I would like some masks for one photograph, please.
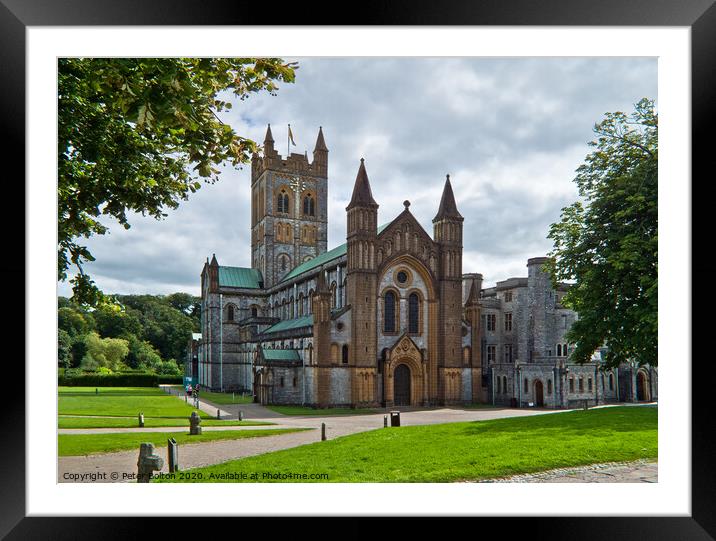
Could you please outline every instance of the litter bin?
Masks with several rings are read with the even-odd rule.
[[[390,414],[391,423],[391,427],[400,427],[400,411],[391,411]]]

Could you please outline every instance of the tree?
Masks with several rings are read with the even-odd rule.
[[[58,335],[58,365],[62,368],[71,368],[72,355],[71,351],[72,345],[72,338],[69,333],[59,328]]]
[[[122,368],[123,362],[129,351],[127,340],[114,338],[102,338],[95,332],[91,332],[85,338],[85,343],[87,347],[87,353],[83,358],[81,364],[83,369],[90,370],[103,367],[113,371]]]
[[[606,363],[612,367],[627,361],[657,365],[658,253],[657,213],[658,145],[658,118],[653,100],[644,98],[636,104],[634,112],[629,115],[622,112],[607,113],[602,121],[593,128],[599,139],[588,144],[596,148],[578,169],[575,179],[582,200],[562,209],[561,221],[551,225],[548,237],[554,241],[551,262],[547,264],[554,281],[575,281],[562,301],[580,315],[565,338],[576,345],[571,354],[571,360],[581,363],[589,361],[594,351],[604,344],[607,348]]]
[[[96,328],[98,332],[102,337],[117,338],[123,338],[127,339],[131,336],[140,334],[142,330],[140,321],[135,315],[122,310],[118,305],[112,305],[106,304],[101,306],[93,312],[93,316],[96,323]]]
[[[275,94],[278,81],[293,82],[297,65],[274,58],[61,58],[58,66],[58,280],[65,281],[71,265],[77,268],[77,274],[72,280],[74,301],[93,306],[106,299],[83,268],[84,263],[95,259],[80,239],[107,233],[107,227],[99,219],[104,216],[117,220],[124,228],[130,228],[126,212],[135,212],[161,219],[201,186],[199,179],[216,182],[219,171],[215,166],[227,161],[236,166],[247,162],[258,148],[255,142],[238,135],[215,114],[232,107],[222,93],[231,91],[242,100],[254,92],[265,91]]]
[[[82,311],[74,307],[68,306],[58,309],[58,329],[66,331],[69,335],[73,336],[86,334],[95,328],[95,322],[93,316]]]

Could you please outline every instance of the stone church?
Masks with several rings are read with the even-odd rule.
[[[459,405],[471,403],[568,407],[583,403],[656,398],[656,369],[623,368],[608,372],[601,370],[598,354],[590,365],[569,365],[569,345],[562,338],[577,315],[559,304],[567,285],[554,288],[542,267],[546,258],[529,259],[527,278],[511,278],[483,290],[481,273],[462,273],[463,218],[457,207],[449,176],[445,180],[442,196],[434,218],[432,236],[415,219],[406,200],[403,211],[386,224],[377,224],[378,203],[374,200],[365,163],[361,160],[346,213],[347,243],[327,250],[328,150],[320,127],[311,162],[305,154],[278,155],[269,125],[264,142],[263,156],[253,155],[251,170],[251,268],[220,265],[215,255],[205,263],[201,273],[201,334],[194,336],[187,370],[205,389],[251,393],[262,404],[368,407]]]

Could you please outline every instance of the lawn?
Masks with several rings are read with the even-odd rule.
[[[271,410],[285,415],[306,416],[342,415],[359,415],[379,413],[386,413],[386,410],[380,409],[362,409],[358,408],[354,409],[348,408],[315,408],[300,406],[267,405],[267,408]]]
[[[220,405],[243,404],[253,403],[253,397],[250,395],[244,395],[232,393],[211,392],[200,389],[199,396],[200,399]]]
[[[85,417],[58,416],[58,428],[129,428],[138,427],[138,421],[137,417],[102,417],[97,416]],[[145,416],[145,427],[162,427],[189,426],[188,417],[184,418],[165,418],[157,417],[153,418]],[[276,423],[253,421],[246,421],[207,419],[202,419],[201,426],[247,426],[270,425]]]
[[[272,436],[280,434],[310,429],[271,429],[269,430],[214,431],[206,431],[199,435],[191,435],[187,433],[167,432],[115,433],[108,434],[68,435],[62,434],[58,436],[58,450],[59,456],[72,456],[111,452],[130,449],[134,449],[138,451],[141,443],[152,442],[156,447],[167,446],[167,438],[174,438],[178,444],[196,443],[201,442]]]
[[[193,470],[202,473],[203,482],[221,482],[213,476],[234,472],[258,473],[260,481],[263,472],[280,473],[328,474],[328,482],[448,482],[485,479],[595,463],[657,458],[657,425],[658,411],[656,407],[611,407],[516,418],[474,422],[380,429]],[[280,481],[312,482],[294,478]]]
[[[80,415],[114,417],[136,417],[141,411],[146,417],[188,418],[194,410],[191,406],[175,396],[168,395],[159,388],[141,387],[60,387],[58,399],[58,414],[63,415]],[[202,417],[210,417],[205,413],[199,412]]]

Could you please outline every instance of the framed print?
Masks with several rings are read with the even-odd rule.
[[[397,516],[480,517],[517,533],[560,539],[716,539],[714,446],[710,426],[709,360],[695,354],[692,340],[711,318],[693,313],[693,306],[709,304],[711,263],[705,257],[693,259],[693,247],[706,247],[710,227],[692,204],[694,170],[712,163],[716,10],[712,0],[677,2],[525,2],[379,3],[360,5],[349,25],[333,16],[333,5],[310,4],[319,19],[248,9],[241,6],[158,0],[139,7],[127,2],[50,2],[0,0],[1,118],[7,135],[7,216],[24,201],[24,238],[8,230],[7,289],[18,297],[24,284],[24,313],[13,297],[7,312],[25,314],[25,370],[8,361],[4,416],[2,533],[12,539],[52,537],[72,539],[141,533],[146,526],[121,517],[161,516],[204,525],[221,516],[252,517]],[[78,483],[60,481],[56,366],[43,360],[56,355],[58,297],[71,295],[70,286],[57,280],[57,110],[59,58],[285,58],[314,81],[303,96],[289,94],[311,112],[279,106],[258,99],[236,102],[231,120],[262,146],[266,162],[245,160],[245,179],[267,178],[268,196],[231,183],[221,192],[224,202],[206,199],[202,214],[182,214],[184,236],[165,237],[160,225],[138,227],[151,242],[122,248],[119,227],[105,250],[87,241],[99,260],[115,257],[116,268],[99,286],[141,294],[170,294],[187,273],[197,280],[191,291],[216,292],[218,325],[212,328],[211,312],[201,312],[201,333],[220,333],[220,349],[235,322],[252,321],[260,333],[285,332],[290,347],[276,337],[245,353],[252,371],[235,388],[263,406],[288,395],[297,403],[337,408],[347,403],[388,418],[397,410],[476,401],[513,408],[580,409],[576,396],[596,390],[594,407],[613,385],[615,401],[662,402],[658,417],[658,474],[651,483],[458,483],[438,479],[389,477],[368,482],[248,484]],[[517,306],[522,273],[534,280],[549,248],[520,233],[512,236],[503,221],[537,215],[548,188],[558,191],[538,228],[556,222],[578,193],[548,184],[553,171],[575,170],[589,150],[582,130],[567,156],[545,150],[544,157],[521,161],[529,140],[557,146],[553,116],[588,116],[596,123],[609,103],[628,106],[637,92],[657,100],[662,129],[658,161],[659,343],[659,372],[623,372],[623,381],[566,371],[567,339],[541,345],[543,358],[557,358],[544,375],[528,375],[527,346],[470,341],[480,326],[505,333],[527,324],[517,309],[491,313],[489,296]],[[234,388],[222,364],[216,377],[198,349],[196,370],[188,359],[186,373],[209,392]],[[446,314],[451,271],[461,283],[462,304],[474,299],[475,312],[450,323]],[[363,366],[347,384],[338,373],[357,362],[359,346],[383,356],[375,371]],[[375,338],[344,315],[359,313],[362,297],[381,327]],[[517,266],[501,265],[484,254],[506,252],[508,243],[529,245]],[[501,190],[529,196],[523,205],[475,203],[478,191],[486,201]],[[484,363],[509,363],[510,371],[471,372],[477,348]],[[331,360],[331,373],[315,369],[315,382],[304,375],[315,354]],[[360,228],[365,222],[391,234],[390,241],[369,246],[372,238]],[[89,451],[77,452],[76,470],[97,471]],[[543,125],[518,113],[516,103],[528,103]],[[181,258],[164,246],[191,237]],[[446,256],[458,229],[459,258]],[[244,267],[227,267],[238,245]],[[322,342],[316,329],[325,311],[327,340]],[[560,304],[559,291],[532,302]],[[432,359],[455,356],[455,366],[436,363],[433,377]],[[216,222],[240,220],[236,235]],[[311,342],[298,323],[310,314]],[[276,292],[285,279],[292,281],[284,299]],[[361,273],[361,282],[344,281],[344,272]],[[251,290],[266,290],[266,301],[253,300]],[[340,179],[341,187],[324,188],[325,178]],[[351,330],[356,342],[341,342],[340,334]],[[133,265],[135,257],[151,261],[142,269]],[[147,109],[137,112],[137,122],[147,122]],[[412,252],[386,265],[399,250]],[[316,268],[315,282],[300,282]],[[431,97],[419,104],[405,104],[419,96]],[[347,104],[338,119],[338,96]],[[231,287],[247,295],[230,299]],[[611,101],[590,99],[614,92]],[[326,429],[315,421],[311,435]],[[192,267],[170,274],[170,266]],[[550,102],[550,87],[561,91]],[[525,187],[527,177],[540,187]],[[20,342],[11,331],[8,343]]]

